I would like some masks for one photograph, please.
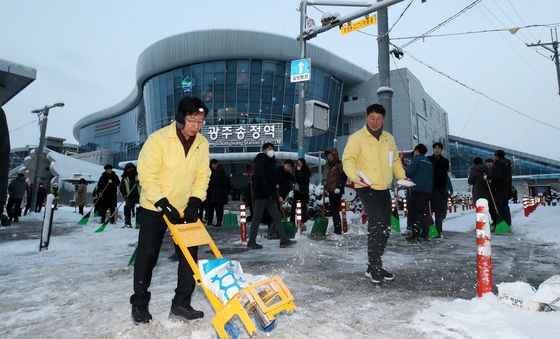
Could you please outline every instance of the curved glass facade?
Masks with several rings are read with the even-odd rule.
[[[454,140],[450,138],[448,149],[450,164],[450,172],[457,178],[468,178],[469,170],[472,166],[472,160],[476,157],[480,157],[484,160],[489,158],[494,159],[494,152],[499,148],[489,148],[475,145],[462,141]],[[509,154],[506,150],[506,158],[512,162],[512,173],[514,176],[519,175],[556,174],[560,173],[560,167],[520,156]]]
[[[161,73],[149,79],[144,85],[143,94],[146,111],[146,124],[148,134],[166,125],[174,119],[176,106],[183,96],[193,96],[201,98],[209,108],[206,125],[244,124],[259,123],[283,123],[284,143],[278,148],[283,151],[297,151],[297,131],[294,127],[294,108],[299,96],[299,84],[290,83],[290,62],[258,59],[235,59],[197,63]],[[343,82],[321,69],[314,68],[311,79],[306,86],[306,100],[314,99],[327,103],[330,108],[330,123],[328,132],[305,139],[306,151],[320,151],[330,146],[335,135],[341,133],[342,118],[338,119],[340,111],[340,104]],[[228,151],[251,151],[260,150],[260,147],[248,147],[244,149],[228,149]],[[227,151],[223,148],[215,148],[210,151],[215,153]]]

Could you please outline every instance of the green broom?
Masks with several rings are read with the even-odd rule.
[[[89,212],[84,215],[77,223],[79,225],[86,225],[89,221],[91,214],[95,208],[100,199],[97,199],[97,200],[93,205]],[[100,194],[102,194],[108,186],[109,184],[108,182],[105,187]]]
[[[495,223],[496,225],[495,230],[495,234],[498,235],[507,233],[511,232],[511,228],[503,219],[499,213],[494,199],[493,194],[487,179],[484,179],[487,185],[496,213],[496,218]]]
[[[138,251],[138,245],[136,245],[135,249],[128,263],[128,266],[133,266],[137,257]]]
[[[126,200],[130,194],[134,189],[136,186],[136,184],[134,184],[127,195],[124,198],[124,199],[118,206],[115,210],[110,216],[105,223],[102,224],[99,228],[95,230],[95,233],[98,233],[103,232],[107,225],[110,221],[116,214],[120,208],[126,201]]]
[[[322,213],[322,217],[318,217],[315,219],[313,227],[311,231],[311,236],[316,236],[321,237],[326,235],[326,231],[328,226],[328,218],[325,217],[325,194],[323,194]]]
[[[397,204],[395,204],[395,208],[393,210],[391,217],[391,227],[395,232],[399,232],[400,234],[400,221],[397,206]]]
[[[428,204],[429,202],[429,214],[426,219],[430,225],[429,228],[428,233],[428,237],[431,238],[436,238],[440,237],[440,235],[435,225],[435,223],[432,217],[431,203],[429,200]]]

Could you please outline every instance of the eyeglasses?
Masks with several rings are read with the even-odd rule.
[[[185,119],[186,123],[188,123],[192,125],[197,125],[204,126],[206,122],[205,121],[205,120],[200,121],[194,120],[190,120],[186,118]]]

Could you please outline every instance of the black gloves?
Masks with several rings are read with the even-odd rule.
[[[197,221],[199,216],[199,210],[202,204],[202,200],[196,197],[190,197],[186,208],[184,212],[184,218],[186,223],[192,223]]]
[[[166,216],[172,224],[176,224],[183,223],[184,221],[180,216],[179,212],[169,203],[168,199],[164,197],[155,203],[156,208]]]

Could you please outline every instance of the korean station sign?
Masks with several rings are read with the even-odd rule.
[[[356,21],[355,21],[341,27],[340,32],[343,35],[366,27],[371,25],[376,24],[376,15],[372,15]]]
[[[275,145],[279,145],[283,144],[283,123],[270,123],[268,124],[248,124],[226,125],[207,125],[202,128],[201,133],[208,139],[210,147],[233,147],[256,146],[262,146],[264,143],[269,142]]]

